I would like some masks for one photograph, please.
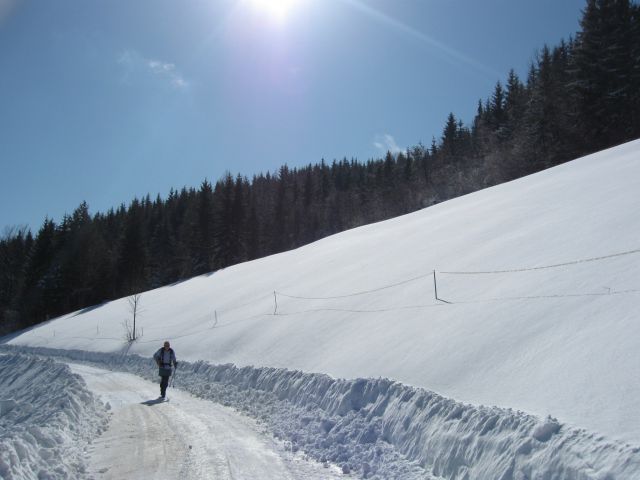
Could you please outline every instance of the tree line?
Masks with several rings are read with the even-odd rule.
[[[92,216],[85,201],[58,223],[47,218],[35,235],[26,228],[9,228],[0,240],[0,334],[36,324],[54,316],[300,246],[350,228],[404,214],[455,197],[539,171],[587,154],[640,137],[640,6],[629,0],[587,0],[576,36],[552,48],[545,45],[532,62],[524,80],[511,70],[504,82],[498,81],[488,98],[479,101],[474,120],[467,126],[451,112],[440,137],[427,146],[419,144],[404,152],[362,162],[345,158],[292,169],[285,165],[276,172],[246,177],[228,173],[214,184],[205,179],[200,186],[171,191],[166,199],[146,197]]]

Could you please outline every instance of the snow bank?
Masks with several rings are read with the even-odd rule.
[[[0,355],[0,478],[5,480],[18,479],[22,480],[35,479],[81,478],[85,475],[84,449],[94,436],[103,430],[107,421],[106,409],[86,388],[82,379],[72,373],[67,365],[20,354]]]
[[[640,449],[627,444],[610,442],[586,431],[570,428],[551,418],[544,419],[509,409],[466,405],[425,390],[408,386],[386,379],[336,380],[326,375],[272,368],[236,367],[232,365],[213,365],[203,362],[181,362],[175,381],[177,385],[200,397],[233,407],[263,422],[273,434],[289,443],[293,451],[301,450],[318,460],[338,464],[343,470],[365,478],[392,479],[425,478],[425,470],[435,476],[453,479],[470,479],[474,478],[583,480],[596,479],[640,479]],[[153,361],[134,355],[119,355],[79,351],[64,351],[36,348],[29,351],[45,354],[61,355],[74,360],[96,363],[104,367],[136,373],[151,380],[157,380]]]

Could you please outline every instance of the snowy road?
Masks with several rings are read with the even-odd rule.
[[[114,372],[77,364],[70,364],[72,371],[83,376],[89,389],[111,405],[112,417],[108,430],[94,442],[91,448],[88,472],[95,479],[200,479],[235,480],[302,479],[311,480],[344,478],[337,469],[306,461],[299,455],[286,451],[283,446],[262,432],[256,422],[227,408],[209,401],[199,399],[179,390],[169,389],[170,402],[156,403],[159,390],[157,385],[130,374]]]

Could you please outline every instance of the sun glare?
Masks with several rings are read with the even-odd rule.
[[[278,21],[283,21],[288,17],[292,10],[302,2],[302,0],[249,0],[249,2],[255,9],[263,12]]]

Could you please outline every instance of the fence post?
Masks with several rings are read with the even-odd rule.
[[[277,302],[277,298],[276,291],[274,291],[274,302],[275,306],[274,311],[274,315],[277,315],[277,309],[278,307]]]
[[[437,285],[436,272],[434,268],[433,272],[434,288],[434,290],[435,300],[438,301]]]

